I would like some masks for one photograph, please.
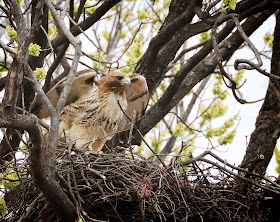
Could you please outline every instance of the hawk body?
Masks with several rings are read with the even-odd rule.
[[[88,146],[91,149],[98,152],[103,146],[107,140],[111,139],[114,134],[117,130],[118,124],[123,117],[123,113],[122,109],[126,111],[127,105],[125,90],[129,87],[131,83],[130,79],[121,73],[115,72],[108,75],[94,84],[90,90],[89,90],[75,102],[70,104],[64,108],[61,117],[61,122],[59,132],[59,137],[62,141],[64,136],[66,142],[75,142],[77,148],[84,148]]]
[[[74,80],[64,108],[61,114],[61,122],[59,128],[59,140],[62,142],[75,142],[77,148],[87,149],[88,148],[95,151],[99,151],[107,141],[111,139],[117,131],[121,132],[119,139],[122,141],[127,141],[128,132],[131,127],[130,119],[134,119],[136,124],[140,120],[146,108],[148,102],[149,96],[147,84],[145,78],[139,74],[126,75],[119,72],[113,72],[98,80],[96,80],[97,73],[90,70],[83,70],[78,72]],[[63,88],[64,88],[67,77],[57,83],[46,95],[55,107],[59,99]],[[41,101],[35,98],[31,110],[41,119],[49,116],[47,109]],[[124,110],[129,119],[122,114]]]

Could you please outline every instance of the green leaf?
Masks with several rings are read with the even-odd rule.
[[[236,131],[235,130],[233,131],[228,132],[225,136],[218,138],[218,141],[220,145],[224,145],[231,144],[236,134]]]
[[[36,68],[34,72],[35,75],[37,79],[42,80],[40,79],[44,79],[47,74],[46,70],[44,69],[46,68]]]
[[[96,62],[100,60],[99,59],[101,60],[101,69],[105,68],[104,67],[103,63],[102,62],[103,60],[104,62],[107,56],[103,51],[97,52],[99,51],[95,51],[92,55],[94,59],[98,60],[96,61],[94,61],[93,64],[93,68],[95,69],[99,69],[99,62]]]
[[[277,165],[276,169],[275,169],[278,174],[280,174],[280,152],[278,148],[276,147],[275,146],[274,152]]]
[[[236,74],[234,78],[233,78],[237,85],[237,87],[239,87],[243,78],[243,75],[245,71],[243,70],[239,70]]]
[[[228,4],[228,8],[231,10],[235,10],[236,6],[236,0],[230,0]]]
[[[235,10],[236,6],[236,4],[237,0],[223,0],[222,11],[225,11],[227,7],[229,10]]]
[[[178,137],[183,136],[185,134],[185,130],[186,126],[182,123],[179,123],[179,125],[178,123],[173,131],[175,136]]]
[[[9,26],[7,26],[6,29],[7,34],[9,38],[13,39],[14,41],[18,42],[18,39],[17,32],[13,27]]]
[[[29,54],[33,56],[39,57],[41,49],[41,48],[38,44],[30,43],[28,50],[29,50]]]
[[[5,174],[5,178],[2,178],[1,183],[2,183],[3,186],[7,189],[11,189],[19,185],[20,183],[19,178],[17,173],[12,171],[9,168],[8,171],[9,169],[8,173],[6,173],[1,174],[1,177],[3,177],[3,174]],[[20,173],[19,174],[20,176]],[[5,179],[6,178],[8,179]]]
[[[229,118],[231,119],[226,120],[222,126],[215,128],[210,127],[212,126],[208,126],[205,131],[206,131],[207,134],[206,135],[208,138],[219,137],[226,133],[229,128],[233,126],[234,126],[235,122],[235,121],[237,118],[235,117],[233,118]],[[230,135],[226,136],[229,137],[229,136]]]
[[[219,117],[224,115],[226,112],[228,108],[226,105],[225,106],[221,100],[218,100],[214,102],[210,107],[206,108],[207,107],[203,104],[200,105],[200,111],[202,114],[202,116],[201,116],[203,120],[211,120]]]
[[[150,13],[148,11],[144,10],[137,10],[138,18],[141,20],[145,20],[149,18],[150,17]]]
[[[126,55],[128,59],[126,62],[126,64],[129,66],[120,69],[120,71],[124,72],[125,73],[131,73],[136,65],[136,64],[142,56],[144,54],[143,45],[142,41],[144,40],[144,36],[142,35],[140,35],[136,37],[130,47],[125,54]]]
[[[268,43],[269,48],[272,48],[273,46],[274,36],[269,34],[270,33],[266,33],[264,37],[263,36],[264,39],[264,41],[267,45]]]
[[[3,217],[7,215],[8,213],[8,212],[4,198],[5,197],[0,197],[0,207],[1,215],[2,217],[0,217],[1,219]]]
[[[106,31],[103,31],[102,34],[103,37],[108,41],[110,37],[110,32]]]
[[[207,40],[211,38],[210,32],[209,31],[207,32],[200,33],[200,37],[199,41],[202,42]]]
[[[51,36],[57,33],[57,29],[55,25],[49,25],[48,31],[48,35]]]

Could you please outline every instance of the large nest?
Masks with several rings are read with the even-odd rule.
[[[86,221],[187,221],[264,221],[268,219],[261,201],[266,195],[265,186],[274,189],[277,184],[265,184],[261,181],[252,183],[249,189],[240,188],[240,183],[228,169],[221,169],[216,165],[202,164],[199,160],[182,162],[182,158],[186,159],[186,157],[173,157],[168,166],[161,167],[148,160],[138,157],[116,153],[100,154],[80,151],[66,154],[57,160],[57,179],[65,192],[73,202],[81,216]],[[8,211],[7,221],[58,221],[59,219],[54,210],[46,200],[44,196],[35,186],[30,175],[25,170],[26,174],[21,180],[20,184],[5,195]],[[215,171],[215,175],[209,174]]]

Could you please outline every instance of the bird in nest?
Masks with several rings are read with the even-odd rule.
[[[58,140],[62,142],[75,142],[76,148],[83,149],[89,149],[96,152],[100,151],[105,143],[113,137],[116,132],[122,132],[120,138],[127,138],[127,133],[131,127],[130,119],[135,119],[135,122],[138,122],[144,113],[148,102],[149,96],[146,80],[142,75],[138,74],[127,75],[120,72],[111,72],[97,81],[97,72],[90,70],[83,70],[77,73],[71,88],[64,108],[61,114],[61,121],[59,127],[59,131]],[[47,94],[47,96],[52,104],[56,106],[66,82],[66,77],[53,86]],[[48,117],[49,113],[44,105],[39,99],[35,98],[30,111],[34,113],[41,119]]]

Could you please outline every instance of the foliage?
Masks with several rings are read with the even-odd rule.
[[[223,9],[235,10],[236,6],[236,4],[237,0],[223,0]]]
[[[278,174],[280,174],[280,150],[276,147],[275,146],[274,152],[277,165],[276,169],[275,169]]]
[[[142,10],[137,10],[137,12],[139,20],[145,20],[151,17],[150,13],[148,12],[150,11]]]
[[[40,79],[44,79],[47,74],[46,70],[44,69],[46,68],[36,68],[34,72],[35,75],[37,79],[42,80]]]
[[[233,79],[236,83],[236,86],[239,87],[243,78],[243,75],[245,71],[243,70],[238,70],[238,71],[234,77]]]
[[[228,132],[228,129],[234,126],[236,118],[235,116],[235,118],[231,118],[225,121],[223,125],[219,127],[215,128],[208,126],[206,129],[207,134],[205,135],[209,138],[218,137],[218,141],[220,145],[227,145],[228,143],[232,143],[236,133],[236,131],[234,130]]]
[[[99,69],[99,67],[104,68],[104,63],[103,65],[102,61],[105,61],[106,57],[107,57],[105,53],[103,51],[97,52],[99,51],[95,51],[92,55],[95,60],[94,62],[93,60],[93,68],[95,69]]]
[[[49,25],[48,31],[48,35],[51,36],[52,36],[53,39],[56,35],[57,33],[57,27],[54,25]]]
[[[6,171],[0,174],[1,181],[1,185],[7,189],[9,189],[14,188],[14,187],[19,185],[20,183],[20,178],[19,178],[22,173],[20,172],[15,172],[12,170],[8,168]]]
[[[274,36],[268,33],[266,33],[263,38],[265,43],[268,44],[269,48],[272,48],[273,46],[273,44]]]
[[[1,214],[0,218],[2,218],[8,214],[8,213],[5,200],[4,201],[4,197],[0,197],[0,210]]]
[[[6,72],[7,70],[7,69],[1,66],[0,67],[0,75],[2,78],[2,72]],[[9,65],[8,64],[8,66],[9,66]]]
[[[212,92],[217,98],[221,100],[225,100],[226,99],[228,94],[229,94],[228,92],[224,90],[222,86],[223,86],[222,76],[217,74],[215,75],[214,75],[216,80],[213,86]]]
[[[41,48],[38,44],[30,43],[28,50],[30,55],[38,57],[40,54]]]
[[[210,107],[206,107],[204,104],[201,104],[200,108],[201,116],[204,122],[205,121],[211,121],[213,119],[220,117],[224,115],[228,109],[229,108],[225,105],[223,103],[221,100],[218,100],[214,102],[213,103]]]
[[[203,42],[211,38],[210,32],[209,31],[207,32],[200,33],[200,37],[199,41],[202,42]]]
[[[127,66],[128,67],[121,68],[121,71],[125,73],[131,73],[136,65],[137,62],[141,57],[144,54],[143,45],[142,41],[143,43],[144,36],[142,35],[140,35],[136,37],[133,42],[129,49],[127,50],[126,55],[128,58],[127,62],[126,60]]]
[[[11,26],[7,26],[6,29],[6,30],[8,37],[17,42],[18,42],[18,38],[16,30],[12,27]]]

